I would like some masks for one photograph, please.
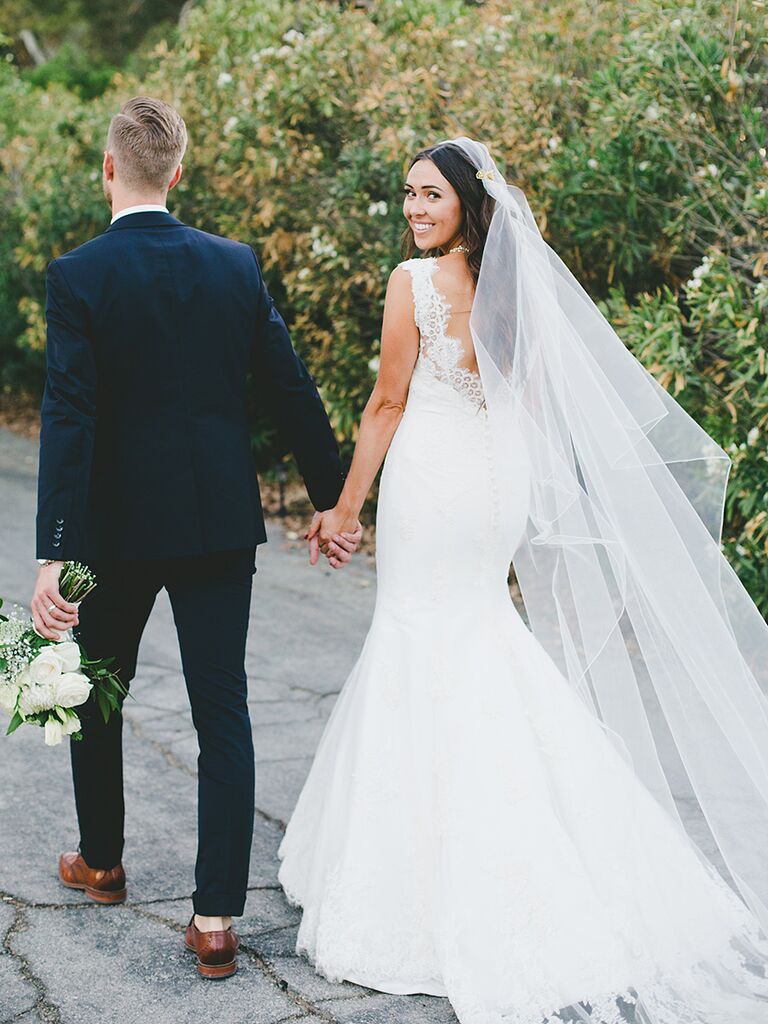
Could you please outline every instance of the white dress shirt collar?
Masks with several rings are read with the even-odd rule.
[[[134,213],[155,212],[169,212],[166,206],[162,205],[145,204],[128,207],[120,211],[112,217],[111,224],[120,218]]]

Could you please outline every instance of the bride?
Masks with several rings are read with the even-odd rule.
[[[303,912],[297,946],[324,976],[390,992],[448,996],[461,1024],[534,1024],[566,1020],[605,1024],[754,1024],[768,1022],[768,868],[764,853],[768,839],[768,629],[719,550],[727,457],[633,358],[539,232],[522,191],[506,184],[485,146],[462,137],[418,153],[406,177],[403,207],[411,256],[391,274],[384,309],[379,377],[362,419],[352,466],[337,507],[316,517],[308,533],[331,560],[338,555],[383,461],[377,517],[378,600],[362,652],[336,703],[280,849],[280,883]],[[528,623],[510,600],[507,575],[513,560]]]

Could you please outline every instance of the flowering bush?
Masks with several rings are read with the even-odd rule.
[[[388,275],[399,259],[400,191],[409,156],[426,144],[461,133],[488,139],[507,178],[524,188],[544,235],[596,299],[600,297],[631,348],[723,445],[746,443],[750,403],[760,401],[764,378],[756,330],[727,319],[726,308],[739,320],[766,271],[768,220],[765,112],[768,75],[765,20],[758,4],[743,4],[734,15],[712,0],[686,0],[665,10],[651,0],[626,5],[492,0],[478,6],[453,0],[379,0],[368,9],[306,0],[242,0],[234,14],[231,0],[212,0],[191,9],[174,45],[161,44],[143,61],[144,77],[118,76],[105,97],[85,103],[55,85],[37,93],[0,70],[0,94],[15,112],[0,142],[0,194],[6,213],[0,255],[0,354],[16,380],[41,379],[43,274],[48,259],[104,228],[105,216],[99,181],[100,156],[109,117],[123,98],[140,91],[161,95],[178,104],[189,126],[190,148],[171,208],[186,222],[254,244],[296,344],[318,381],[339,436],[348,451],[375,372],[383,299]],[[751,487],[758,504],[768,481],[763,463],[750,447],[735,458],[726,532],[731,556],[740,545],[739,571],[768,613],[768,581],[759,536],[741,488]],[[264,463],[278,456],[272,433],[257,423],[253,433]],[[719,253],[717,274],[695,273],[705,255]],[[741,398],[735,423],[726,401]]]
[[[768,346],[768,281],[738,273],[725,253],[714,249],[705,255],[678,296],[666,287],[629,303],[621,292],[614,290],[602,308],[640,361],[726,450],[732,460],[723,537],[728,558],[764,612],[768,611],[768,586],[765,569],[768,552],[768,383],[766,357]]]

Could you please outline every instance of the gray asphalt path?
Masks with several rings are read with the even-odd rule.
[[[258,550],[247,659],[257,770],[257,811],[247,905],[238,926],[243,944],[238,975],[219,984],[200,980],[181,940],[191,910],[196,834],[196,740],[187,704],[170,607],[164,594],[157,601],[141,647],[139,671],[131,689],[137,698],[126,705],[125,753],[127,813],[125,862],[130,901],[119,907],[98,907],[58,884],[57,860],[60,850],[75,848],[77,837],[67,747],[45,748],[40,731],[26,727],[0,741],[0,1024],[95,1024],[99,1022],[181,1024],[204,1021],[232,1024],[320,1024],[456,1024],[447,1000],[423,996],[397,997],[324,981],[294,951],[298,913],[288,905],[277,883],[277,847],[334,700],[360,649],[374,604],[375,582],[371,561],[361,559],[341,573],[307,565],[305,554],[286,543],[279,525],[270,525],[270,543]],[[33,588],[36,444],[0,429],[0,592],[8,601],[27,604]]]

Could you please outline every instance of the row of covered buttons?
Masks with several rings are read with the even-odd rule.
[[[59,547],[61,542],[61,537],[63,529],[64,519],[60,518],[56,520],[56,528],[54,532],[54,536],[53,547]]]

